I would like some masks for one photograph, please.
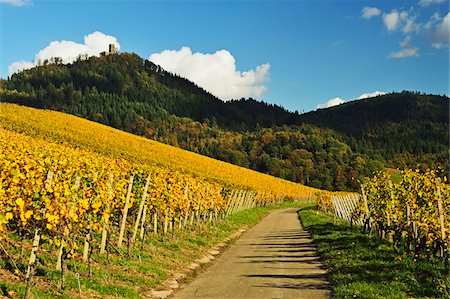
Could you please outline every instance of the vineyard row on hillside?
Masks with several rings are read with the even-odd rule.
[[[363,230],[371,233],[375,231],[379,237],[386,238],[397,248],[404,248],[416,255],[427,254],[425,256],[438,255],[448,259],[450,239],[450,186],[443,181],[434,170],[423,173],[405,169],[399,182],[394,184],[389,174],[385,172],[377,173],[373,178],[368,178],[363,182],[361,195],[340,195],[329,197],[323,196],[319,202],[319,206],[323,209],[347,220],[354,224],[361,225]]]
[[[103,157],[110,157],[109,164],[116,160],[125,160],[130,162],[127,167],[132,169],[137,164],[140,169],[149,164],[153,170],[157,166],[171,171],[178,172],[229,187],[233,189],[249,189],[267,194],[282,195],[293,198],[300,196],[312,196],[321,190],[295,183],[207,157],[148,139],[134,135],[77,117],[55,111],[35,109],[11,104],[0,103],[0,122],[5,130],[16,132],[32,137],[29,142],[34,142],[34,138],[42,139],[60,145],[67,145],[91,152],[99,153]]]

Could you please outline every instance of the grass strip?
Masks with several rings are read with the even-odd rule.
[[[335,220],[333,216],[317,211],[315,206],[310,205],[299,210],[299,215],[304,228],[309,231],[317,247],[325,268],[329,271],[329,279],[333,289],[332,298],[450,298],[450,278],[442,262],[437,258],[429,260],[418,259],[403,252],[395,252],[391,244],[384,240],[364,234],[357,228],[351,228],[345,221]]]

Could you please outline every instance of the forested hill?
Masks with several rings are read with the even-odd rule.
[[[366,99],[347,102],[340,105],[329,108],[306,113],[300,116],[300,120],[304,122],[308,122],[340,131],[349,135],[360,136],[374,127],[382,125],[386,123],[417,122],[449,123],[449,98],[444,96],[429,95],[407,92],[401,93],[393,93]]]
[[[251,130],[257,126],[268,127],[274,125],[295,124],[296,114],[290,113],[282,107],[252,100],[237,100],[226,102],[220,100],[188,80],[168,72],[148,60],[144,60],[135,54],[122,53],[100,57],[92,57],[87,60],[80,60],[72,64],[66,64],[49,63],[15,75],[5,83],[5,89],[22,91],[32,96],[26,97],[3,96],[8,100],[35,107],[62,110],[118,127],[128,127],[133,120],[128,117],[123,119],[119,111],[114,111],[113,106],[119,110],[132,111],[146,119],[161,118],[162,108],[169,114],[190,118],[197,121],[210,121],[222,127],[233,130]]]
[[[371,99],[357,101],[305,114],[292,113],[282,107],[248,99],[223,102],[190,81],[165,71],[160,67],[134,54],[123,53],[77,61],[72,64],[60,64],[58,59],[14,75],[7,80],[0,81],[0,96],[2,101],[12,102],[34,107],[61,111],[79,116],[130,132],[252,169],[318,188],[333,190],[357,189],[360,178],[384,167],[443,167],[448,169],[448,98],[410,93],[391,94]]]
[[[449,112],[450,98],[443,96],[429,95],[407,92],[394,93],[361,100],[356,100],[326,109],[322,109],[300,115],[300,121],[327,128],[331,128],[344,134],[346,142],[357,152],[370,153],[376,152],[381,155],[387,160],[408,160],[403,162],[412,163],[418,159],[424,159],[423,155],[434,156],[439,155],[438,160],[445,161],[448,155],[449,135]]]

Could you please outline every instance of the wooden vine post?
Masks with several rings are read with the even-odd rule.
[[[29,298],[31,289],[31,279],[34,274],[34,273],[36,266],[36,254],[38,250],[40,239],[40,229],[36,228],[31,252],[28,264],[28,267],[26,275],[26,290],[24,298],[26,299]]]
[[[240,190],[236,193],[235,197],[235,201],[233,206],[232,211],[231,213],[233,214],[237,212],[239,207],[240,202],[242,194],[242,190]]]
[[[441,235],[441,239],[443,243],[443,245],[446,243],[447,243],[447,249],[449,245],[448,242],[448,241],[446,238],[445,224],[444,221],[444,213],[442,203],[442,199],[440,187],[439,182],[440,184],[440,182],[439,179],[436,185],[437,189],[438,203],[438,208],[440,221]],[[441,255],[444,256],[444,250],[445,250],[444,246],[442,246],[441,249]]]
[[[117,245],[119,249],[120,248],[122,247],[123,239],[125,230],[127,215],[128,213],[129,203],[131,195],[134,177],[135,176],[131,175],[128,187],[125,204],[123,212],[123,215],[121,224],[119,236]]]
[[[370,229],[371,224],[370,217],[371,217],[368,205],[367,196],[365,192],[365,184],[361,185],[362,196],[363,198],[364,206],[366,214],[366,223],[365,226],[366,224],[370,233],[371,231],[371,227]]]
[[[157,234],[158,230],[158,214],[156,211],[153,215],[153,228],[154,234]]]
[[[145,221],[145,213],[144,216],[142,216],[143,212],[144,206],[146,203],[147,194],[149,186],[151,176],[149,175],[148,175],[144,189],[144,190],[141,201],[139,207],[138,212],[135,223],[133,233],[131,242],[134,243],[137,233],[139,226],[140,220],[141,222],[141,217],[142,217],[142,221]]]
[[[189,193],[189,183],[187,183],[185,188],[184,195],[184,201],[189,203],[187,210],[188,211],[190,207],[190,202],[188,201]],[[189,215],[189,214],[187,211],[182,219],[180,219],[180,226],[181,228],[181,223],[183,219],[183,223],[182,225],[184,228],[187,224],[188,219]]]
[[[205,190],[204,196],[205,202],[205,207],[203,217],[203,222],[206,223],[208,219],[207,220],[208,213],[208,209],[207,211],[208,205],[207,206],[209,193],[209,188],[208,186]]]
[[[143,239],[144,237],[145,232],[146,228],[145,223],[147,220],[147,205],[144,205],[143,213],[142,216],[140,232],[140,238]]]
[[[108,218],[104,220],[104,225],[103,225],[101,242],[100,249],[100,254],[104,254],[106,250],[107,237],[109,228],[109,218]],[[113,180],[114,176],[111,172],[109,175],[108,186],[108,206],[106,207],[106,211],[109,212],[109,204],[113,196]]]
[[[60,282],[59,283],[58,288],[61,292],[64,289],[66,280],[67,266],[66,260],[68,253],[65,247],[66,242],[65,238],[62,238],[56,268],[58,270],[61,272]],[[74,186],[72,190],[72,200],[70,210],[70,214],[73,215],[78,196],[76,192],[79,188],[81,183],[81,177],[77,176],[75,180]],[[69,237],[70,232],[67,226],[63,229],[65,229],[65,237]]]
[[[239,210],[240,211],[244,210],[245,208],[245,206],[247,202],[248,194],[248,190],[246,190],[245,192],[244,190],[242,201],[241,199],[241,204]]]
[[[234,206],[236,194],[236,191],[234,190],[233,189],[229,197],[229,200],[227,201],[226,216],[229,216],[232,212],[232,210]]]
[[[240,195],[240,191],[235,191],[233,195],[232,202],[230,209],[229,214],[230,215],[234,214],[236,211],[236,209]]]
[[[65,237],[69,237],[69,231],[68,226],[64,226],[64,235],[61,240],[60,248],[58,253],[58,257],[56,265],[56,270],[62,271],[63,256],[65,243]],[[80,186],[81,182],[81,177],[77,175],[72,191],[72,200],[71,209],[70,213],[73,214],[74,204],[76,202],[77,198],[76,192],[77,192]]]
[[[85,238],[83,250],[82,260],[83,262],[87,262],[88,258],[89,248],[91,236],[90,237],[91,230],[89,223],[87,228],[88,231]],[[88,224],[89,222],[90,224],[91,216],[92,215],[88,215]]]
[[[346,200],[344,196],[343,195],[340,199],[341,207],[342,205],[342,210],[344,217],[347,221],[350,221],[349,215],[349,211]]]
[[[88,220],[87,233],[85,239],[83,251],[83,256],[82,258],[83,262],[87,262],[90,256],[90,251],[91,235],[92,229],[91,225],[92,221],[92,216],[90,212],[88,215]],[[93,183],[96,183],[98,178],[98,173],[96,172],[95,171],[94,176]],[[92,198],[90,198],[89,202],[90,208],[92,204]],[[89,272],[91,272],[90,269],[90,262],[89,265]]]
[[[387,224],[389,230],[391,226],[391,211],[395,210],[394,209],[394,198],[395,200],[393,184],[391,180],[389,180],[390,196],[390,201],[387,207],[388,209],[388,211],[386,211],[387,219]],[[388,241],[393,242],[393,237],[391,233],[389,231],[387,234]]]
[[[235,207],[234,211],[233,209],[233,214],[240,211],[241,209],[242,202],[245,194],[244,193],[245,191],[244,190],[240,190],[238,195],[237,200]]]
[[[164,237],[166,236],[168,229],[168,223],[169,221],[168,216],[165,212],[164,218],[164,222],[163,231]]]
[[[29,259],[28,264],[27,272],[25,277],[26,281],[26,288],[24,298],[27,299],[30,297],[31,287],[31,281],[33,276],[36,269],[36,264],[37,260],[36,258],[39,247],[40,237],[41,239],[40,232],[40,228],[36,228],[33,240],[32,248]],[[54,173],[50,170],[47,174],[46,184],[45,185],[46,189],[51,187],[53,181],[53,177]],[[41,211],[44,218],[46,210],[46,206]]]

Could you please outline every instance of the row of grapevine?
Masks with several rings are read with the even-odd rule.
[[[37,109],[5,103],[0,103],[0,123],[5,130],[16,132],[39,139],[43,139],[54,144],[66,145],[91,152],[97,153],[114,159],[131,161],[140,165],[160,166],[162,168],[186,174],[206,180],[228,186],[233,189],[246,189],[264,193],[271,197],[276,197],[280,195],[292,198],[300,196],[307,198],[313,198],[316,192],[323,192],[314,188],[302,185],[204,156],[128,133],[74,116],[54,111]]]
[[[62,271],[62,286],[63,288],[67,259],[79,257],[88,264],[94,246],[101,253],[108,251],[108,247],[117,249],[123,247],[125,243],[130,251],[138,237],[142,239],[150,232],[166,235],[171,231],[206,222],[212,222],[244,209],[278,202],[283,199],[284,194],[270,194],[251,190],[235,189],[188,175],[154,166],[135,164],[119,159],[114,159],[90,152],[54,144],[1,129],[0,131],[0,210],[5,212],[0,214],[0,240],[7,242],[9,233],[15,232],[25,240],[30,239],[33,244],[26,275],[28,293],[35,266],[40,242],[48,242],[58,249],[56,268]]]
[[[377,173],[374,177],[365,179],[361,189],[361,195],[334,196],[330,198],[335,215],[348,220],[353,223],[362,225],[362,229],[371,233],[375,231],[379,237],[389,239],[396,248],[402,247],[419,255],[424,253],[428,256],[437,255],[448,257],[450,232],[450,186],[442,181],[434,170],[423,173],[405,169],[399,182],[394,184],[389,174],[385,172]],[[322,209],[329,209],[329,202],[323,199],[321,203]]]
[[[399,183],[393,184],[390,175],[384,172],[376,174],[373,178],[366,179],[362,188],[363,198],[355,215],[365,215],[366,227],[374,227],[381,237],[387,237],[392,240],[395,246],[405,245],[408,250],[412,250],[418,255],[425,252],[429,255],[439,253],[444,254],[448,249],[450,233],[450,188],[448,184],[442,183],[435,171],[428,171],[424,173],[410,170],[405,170]]]

